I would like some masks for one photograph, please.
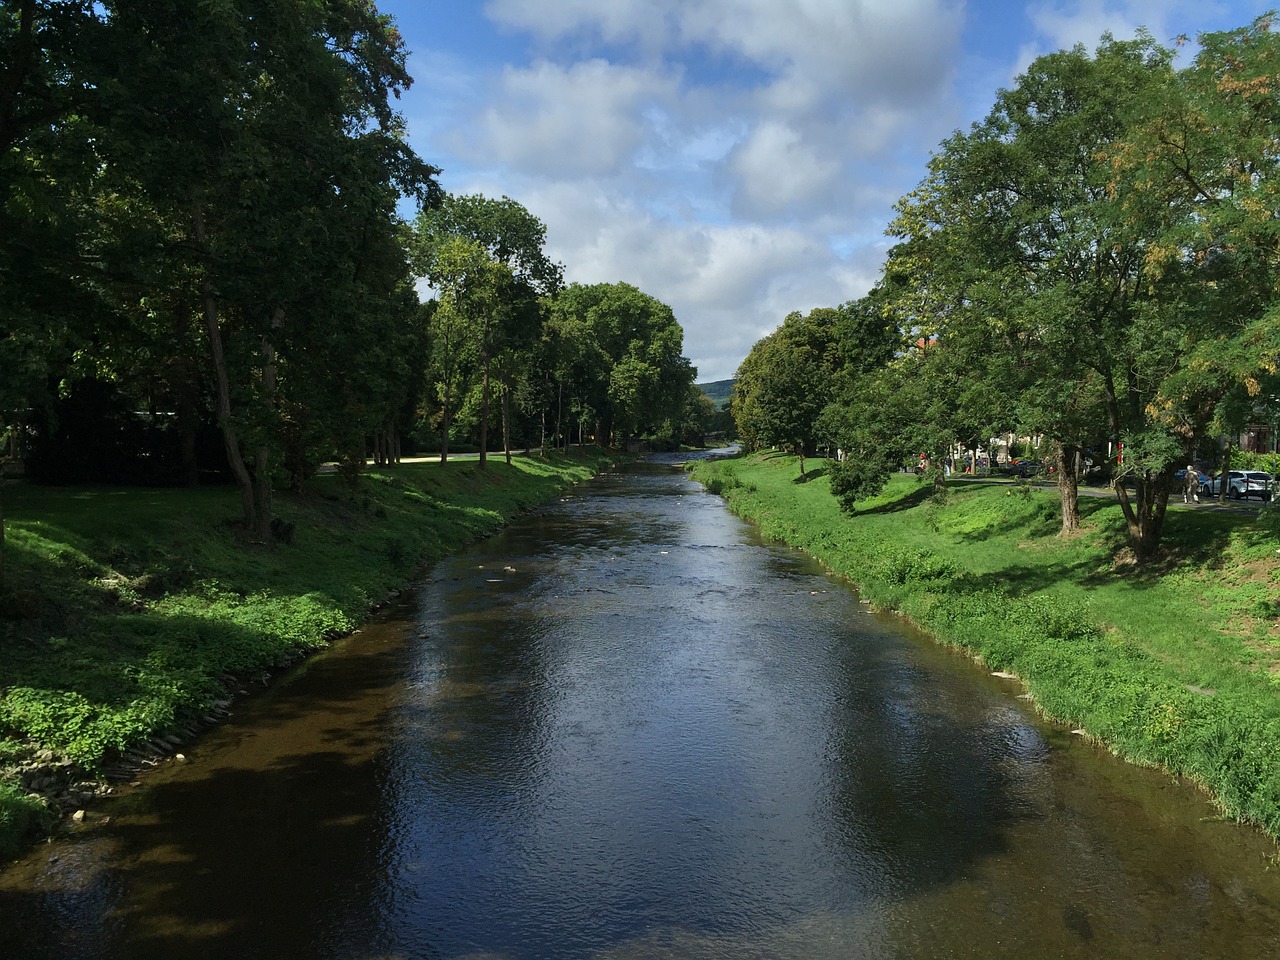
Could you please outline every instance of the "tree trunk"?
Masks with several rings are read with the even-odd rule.
[[[1169,487],[1165,471],[1144,471],[1135,475],[1135,483],[1132,498],[1125,484],[1117,482],[1116,487],[1118,498],[1125,518],[1131,545],[1138,563],[1145,562],[1155,556],[1159,548],[1168,501]]]
[[[482,357],[482,389],[479,438],[480,449],[479,456],[479,465],[482,470],[487,466],[487,447],[488,425],[490,406],[490,369],[489,358],[487,351]]]
[[[1229,489],[1229,472],[1232,459],[1233,446],[1229,441],[1224,453],[1219,483],[1219,490],[1217,498],[1220,504],[1224,504],[1227,498]]]
[[[557,394],[555,424],[554,436],[557,449],[560,449],[563,445],[567,451],[567,444],[563,443],[564,439],[562,435],[563,425],[563,393],[564,389],[562,381],[557,384]]]
[[[251,531],[256,528],[256,513],[253,481],[240,450],[238,437],[231,420],[230,387],[215,296],[208,278],[203,276],[198,285],[214,369],[218,416],[218,421],[229,463],[240,495],[245,527]],[[202,248],[206,239],[202,212],[196,209],[193,220],[194,239]]]
[[[449,435],[451,426],[451,416],[450,412],[452,391],[450,382],[446,376],[444,384],[441,437],[440,464],[447,463]]]
[[[5,482],[5,466],[8,461],[4,458],[0,458],[0,590],[4,589],[5,581],[5,521],[3,505],[3,489]]]
[[[1058,487],[1061,504],[1061,534],[1066,535],[1079,529],[1080,523],[1077,464],[1080,448],[1055,441],[1054,446]]]
[[[510,441],[510,391],[504,388],[501,400],[502,425],[504,452],[506,464],[510,467],[512,460]]]
[[[271,526],[273,515],[273,499],[271,447],[265,438],[257,448],[255,455],[254,486],[256,515],[255,533],[257,539],[264,543],[271,542]],[[273,344],[265,338],[261,342],[262,370],[260,376],[262,395],[261,401],[269,423],[274,412],[277,387],[277,355]],[[283,320],[283,309],[276,309],[271,326],[278,328]]]

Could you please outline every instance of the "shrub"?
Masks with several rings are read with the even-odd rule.
[[[938,583],[953,580],[960,572],[954,563],[927,550],[918,550],[902,547],[890,547],[874,558],[872,565],[872,576],[889,584],[902,585],[913,583]]]

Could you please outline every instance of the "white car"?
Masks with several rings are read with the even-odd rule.
[[[1263,500],[1271,500],[1275,479],[1268,473],[1257,471],[1241,471],[1231,470],[1227,475],[1227,497],[1234,499],[1257,497]],[[1212,479],[1202,487],[1211,496],[1219,495],[1222,483],[1222,474]]]

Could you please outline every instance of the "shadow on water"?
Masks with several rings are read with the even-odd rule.
[[[1237,942],[1259,957],[1276,944],[1278,891],[1235,828],[1196,822],[1208,809],[1151,772],[1130,770],[1039,721],[996,680],[866,608],[801,555],[767,546],[714,498],[668,468],[648,465],[603,478],[522,519],[501,536],[438,566],[410,604],[305,665],[191,750],[189,764],[168,763],[138,788],[90,812],[89,823],[0,876],[0,956],[29,958],[244,957],[1063,957],[1217,956]]]
[[[0,876],[0,957],[319,956],[321,952],[299,948],[299,936],[328,927],[345,906],[363,900],[380,885],[377,856],[383,833],[379,796],[385,776],[385,724],[392,706],[387,698],[404,669],[403,625],[388,624],[340,642],[334,650],[297,668],[281,685],[241,705],[236,719],[210,733],[189,752],[189,763],[169,762],[145,778],[144,786],[104,802],[64,839]]]

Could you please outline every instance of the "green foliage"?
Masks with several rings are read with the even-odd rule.
[[[597,417],[604,435],[601,440],[622,442],[633,437],[658,436],[670,440],[684,413],[696,372],[683,353],[683,333],[670,307],[627,283],[590,285],[572,284],[559,292],[551,302],[548,332],[554,346],[552,364],[560,400],[579,412],[583,426]]]
[[[42,803],[27,796],[16,785],[0,782],[0,861],[6,861],[21,851],[22,844],[39,830],[47,828],[51,820],[48,810]]]
[[[856,510],[858,502],[874,497],[883,490],[895,465],[892,456],[886,457],[884,448],[877,446],[852,451],[846,459],[833,465],[830,470],[830,489],[844,511],[851,513]]]
[[[943,585],[955,578],[959,571],[955,563],[940,557],[928,550],[915,549],[892,545],[887,545],[873,557],[868,576],[887,584],[896,586],[905,585]]]

